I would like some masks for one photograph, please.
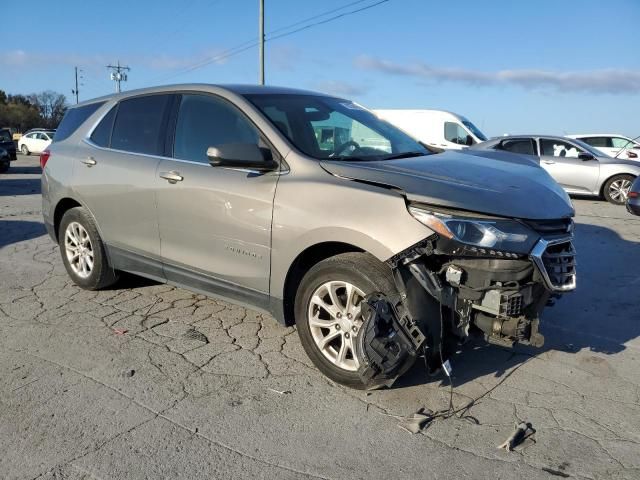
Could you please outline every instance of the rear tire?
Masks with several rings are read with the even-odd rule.
[[[75,284],[86,290],[98,290],[114,284],[118,278],[117,272],[109,265],[104,244],[98,232],[95,222],[89,213],[83,207],[76,207],[68,210],[63,216],[58,231],[58,239],[63,262],[68,273]]]
[[[356,389],[365,389],[369,386],[362,381],[357,372],[358,365],[353,348],[362,321],[359,315],[359,304],[366,295],[375,292],[380,292],[389,296],[397,294],[390,268],[368,253],[358,253],[354,252],[336,255],[318,263],[307,272],[301,282],[297,291],[295,301],[295,320],[301,343],[310,359],[321,372],[335,382]],[[349,298],[355,299],[350,304]]]
[[[21,148],[21,153],[26,156],[30,155],[30,152],[28,148],[24,143]]]
[[[626,202],[628,193],[635,178],[631,175],[623,174],[621,175],[615,175],[606,182],[603,188],[603,194],[605,199],[610,203],[618,205],[622,205]]]

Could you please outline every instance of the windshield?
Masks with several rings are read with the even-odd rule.
[[[7,130],[0,130],[0,140],[1,142],[5,142],[12,141],[12,137],[9,131]]]
[[[462,121],[463,125],[469,129],[478,139],[482,141],[486,141],[487,137],[471,122],[463,117]]]
[[[379,160],[426,155],[431,153],[417,141],[387,122],[380,119],[370,111],[350,101],[330,97],[311,95],[281,94],[263,95],[245,95],[300,151],[316,159],[353,160]]]

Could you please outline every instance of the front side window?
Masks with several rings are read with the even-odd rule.
[[[178,113],[173,154],[175,158],[208,164],[207,149],[212,146],[239,143],[259,144],[260,139],[258,131],[238,109],[226,101],[209,95],[183,95]]]
[[[445,122],[444,127],[444,136],[447,141],[457,144],[462,145],[472,145],[475,143],[473,139],[465,129],[459,124],[455,122]]]
[[[9,131],[7,130],[0,130],[0,141],[5,142],[12,141],[12,137]]]
[[[542,155],[547,156],[577,158],[579,153],[581,153],[580,149],[570,143],[558,140],[548,139],[540,139],[540,146]]]
[[[505,140],[500,143],[500,149],[510,152],[528,155],[538,155],[534,147],[534,143],[532,139],[511,139],[509,140]]]
[[[163,122],[171,96],[165,94],[161,95],[150,95],[132,98],[121,101],[118,108],[111,139],[111,148],[136,153],[141,153],[153,155],[161,155],[164,150]]]
[[[300,151],[316,159],[351,160],[384,160],[398,157],[426,155],[430,153],[418,142],[387,122],[380,119],[370,111],[350,101],[326,96],[289,94],[271,94],[267,95],[246,95],[247,99],[255,105]]]

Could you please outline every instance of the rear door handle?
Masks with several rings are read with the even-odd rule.
[[[170,171],[168,172],[160,172],[160,177],[167,180],[169,183],[174,184],[178,182],[183,180],[183,178],[178,172],[174,171]]]
[[[96,160],[92,157],[87,157],[86,159],[82,159],[81,162],[87,166],[89,167],[93,166],[97,164]]]
[[[557,162],[550,160],[543,160],[543,163],[551,165],[549,164],[554,164]]]

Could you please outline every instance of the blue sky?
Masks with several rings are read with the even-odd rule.
[[[464,114],[489,135],[531,132],[558,134],[603,131],[640,136],[640,0],[547,0],[525,1],[503,0],[390,0],[373,8],[266,43],[266,83],[324,91],[351,98],[371,108],[442,108]],[[115,90],[104,65],[118,60],[132,67],[125,90],[166,83],[202,82],[219,83],[257,83],[257,48],[187,71],[257,37],[257,0],[112,0],[108,2],[31,0],[29,10],[46,15],[25,29],[23,22],[5,22],[0,33],[0,88],[10,93],[28,93],[50,89],[64,93],[70,98],[75,64],[84,69],[80,100],[102,95]],[[351,0],[266,0],[265,28],[268,33],[311,16],[355,2]],[[374,4],[380,0],[363,0],[332,15]]]

